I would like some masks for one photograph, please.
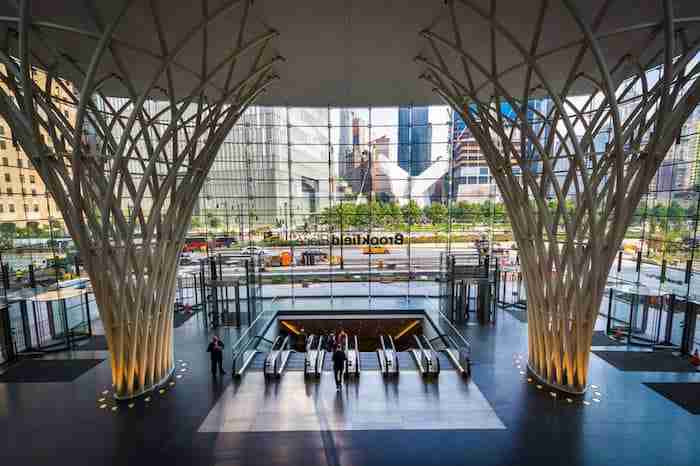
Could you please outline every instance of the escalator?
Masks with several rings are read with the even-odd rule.
[[[289,347],[289,342],[290,338],[287,334],[286,336],[278,336],[273,343],[272,347],[265,358],[264,369],[264,375],[267,380],[274,378],[280,377],[286,366],[292,351]]]
[[[377,355],[381,373],[386,376],[395,376],[399,374],[399,366],[397,353],[393,338],[389,335],[380,335],[379,338],[380,346],[377,350]]]
[[[411,350],[419,370],[423,376],[437,376],[440,372],[440,360],[430,341],[423,335],[414,335],[414,339],[417,347]]]
[[[307,338],[306,345],[306,353],[304,367],[304,377],[311,377],[320,378],[323,370],[323,366],[325,358],[324,337],[325,336],[311,335]]]
[[[356,335],[352,336],[354,337],[346,338],[344,342],[344,349],[346,357],[346,364],[345,377],[359,377],[361,369],[361,362],[358,339]]]

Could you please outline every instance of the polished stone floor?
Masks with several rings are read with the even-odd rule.
[[[309,430],[293,429],[291,424],[276,431],[252,431],[253,422],[235,432],[205,428],[222,424],[221,418],[235,417],[236,387],[229,377],[211,379],[205,347],[209,336],[198,315],[175,331],[177,361],[186,369],[173,387],[151,396],[149,401],[139,400],[131,408],[123,405],[114,410],[109,402],[110,370],[107,360],[69,383],[0,383],[0,464],[29,466],[57,464],[86,465],[164,464],[173,465],[455,465],[533,465],[554,464],[579,465],[695,465],[700,463],[700,416],[691,414],[643,384],[647,383],[700,381],[700,373],[622,372],[594,355],[590,363],[592,388],[582,403],[553,397],[521,374],[527,346],[527,325],[499,310],[496,326],[467,326],[462,330],[473,341],[473,378],[468,386],[477,388],[503,428],[467,428],[459,426],[446,430],[429,423],[431,414],[426,412],[423,422],[417,415],[406,425],[425,426],[417,430],[403,430],[397,422],[383,430],[332,430],[332,424],[315,425]],[[452,419],[475,416],[470,410],[471,395],[447,396],[451,380],[442,376],[431,398],[438,410],[449,409]],[[359,392],[384,396],[382,411],[394,388],[369,379],[360,381]],[[258,400],[265,399],[265,386],[244,380],[237,389],[263,391],[250,395],[249,420],[258,415]],[[327,414],[336,409],[332,381],[321,380],[319,397]],[[403,403],[404,388],[425,389],[418,380],[400,381],[398,412],[411,409],[411,403]],[[305,391],[308,387],[290,378],[289,392],[275,394],[278,412],[294,392],[292,384]],[[104,352],[79,351],[55,356],[64,358],[101,358]],[[353,406],[360,402],[351,385],[340,398]],[[241,331],[233,329],[218,332],[230,344]],[[260,424],[274,426],[274,418]],[[406,392],[407,399],[422,395]],[[306,392],[294,396],[307,397]]]
[[[320,381],[305,381],[302,372],[291,372],[284,374],[279,381],[266,382],[262,372],[251,372],[239,383],[230,385],[199,428],[199,432],[271,432],[294,431],[397,430],[505,429],[503,425],[475,383],[466,381],[455,371],[443,371],[437,380],[424,379],[417,371],[403,371],[398,378],[386,379],[377,371],[366,371],[357,379],[347,381],[340,391],[336,390],[333,373],[329,371],[323,373]]]

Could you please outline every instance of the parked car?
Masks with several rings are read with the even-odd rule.
[[[241,249],[241,253],[245,254],[256,255],[267,255],[270,253],[268,252],[262,248],[255,246],[248,246]]]

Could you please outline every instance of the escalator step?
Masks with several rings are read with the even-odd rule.
[[[360,371],[376,371],[380,370],[378,358],[376,352],[360,352]]]
[[[268,352],[257,352],[248,367],[248,370],[257,371],[262,371],[264,368],[265,360],[267,356]]]
[[[306,353],[296,352],[292,352],[289,357],[285,370],[292,371],[303,371],[304,369],[305,359]]]
[[[440,351],[442,352],[438,352],[438,357],[440,364],[440,370],[456,370],[452,362],[445,352]]]
[[[410,351],[401,351],[403,352],[398,352],[399,370],[408,370],[413,371],[418,369],[414,358]]]

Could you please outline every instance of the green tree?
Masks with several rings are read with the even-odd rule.
[[[50,230],[52,231],[54,236],[63,236],[65,233],[64,225],[63,224],[60,220],[50,217],[48,221]]]
[[[448,211],[446,207],[441,203],[433,203],[426,207],[425,212],[426,216],[434,226],[444,222],[447,218]]]
[[[5,249],[9,249],[14,247],[14,240],[17,236],[17,228],[15,223],[8,223],[10,222],[0,224],[0,248]]]
[[[468,224],[473,225],[481,224],[483,222],[483,218],[482,211],[478,203],[473,203],[465,202],[466,214],[465,218]]]
[[[685,224],[685,214],[684,210],[677,201],[672,201],[666,212],[670,225],[672,225],[677,229],[678,229]]]
[[[402,212],[400,207],[396,202],[392,202],[385,205],[386,224],[394,226],[402,222]]]
[[[507,217],[505,207],[503,203],[498,202],[494,204],[493,212],[494,214],[494,223],[500,223],[502,224],[507,222]]]
[[[376,200],[373,200],[369,205],[369,212],[371,216],[371,220],[372,226],[380,228],[384,226],[387,222],[386,213],[383,203]]]
[[[451,205],[451,215],[453,220],[459,222],[464,222],[466,218],[467,212],[467,205],[468,203],[464,201],[460,201]]]
[[[211,213],[207,213],[207,223],[209,227],[215,230],[219,228],[221,225],[221,219],[217,216]]]
[[[354,216],[352,220],[352,225],[357,228],[367,228],[370,223],[370,208],[368,204],[362,203],[363,204],[358,204],[355,208]]]
[[[658,217],[654,216],[650,216],[648,219],[649,227],[649,236],[653,236],[656,232],[658,225]]]
[[[421,221],[422,213],[420,208],[415,200],[410,200],[408,204],[404,205],[401,210],[404,218],[404,221],[409,224],[415,224]]]
[[[203,227],[201,219],[197,216],[195,216],[193,215],[191,219],[190,225],[192,229],[199,229]]]
[[[325,209],[324,210],[321,217],[321,222],[329,226],[334,229],[341,229],[346,230],[353,225],[355,213],[355,206],[351,203],[341,203]]]

